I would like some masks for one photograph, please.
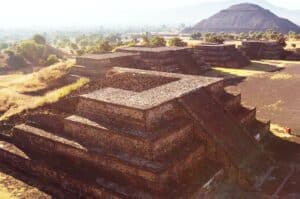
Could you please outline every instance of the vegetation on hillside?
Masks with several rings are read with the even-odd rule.
[[[177,37],[175,37],[169,40],[168,41],[168,45],[171,46],[177,46],[182,47],[187,46],[187,43],[185,42],[181,39]]]
[[[63,62],[41,69],[40,71],[24,75],[25,74],[16,74],[0,76],[0,111],[2,114],[0,117],[0,121],[5,120],[12,116],[20,113],[27,110],[36,108],[44,105],[49,103],[53,103],[57,101],[71,92],[82,86],[88,82],[88,80],[84,78],[80,78],[75,82],[68,85],[62,85],[61,87],[50,90],[47,93],[39,95],[29,95],[25,93],[32,92],[37,92],[43,90],[48,90],[52,85],[57,83],[57,81],[65,76],[74,63],[69,61],[67,62]]]

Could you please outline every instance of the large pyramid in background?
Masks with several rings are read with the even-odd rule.
[[[190,28],[185,29],[184,32],[194,32],[198,31],[203,32],[237,32],[235,33],[254,31],[264,31],[268,29],[272,29],[282,33],[286,33],[292,31],[300,32],[300,27],[294,23],[287,19],[281,18],[277,16],[270,11],[263,8],[257,5],[248,3],[244,3],[240,4],[234,5],[226,9],[221,11],[207,19],[201,21],[194,26]]]

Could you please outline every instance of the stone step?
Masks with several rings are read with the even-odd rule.
[[[79,65],[74,65],[71,69],[70,74],[73,75],[82,76],[87,77],[92,79],[99,78],[103,77],[112,67],[107,66],[97,67],[90,67]]]
[[[162,123],[164,123],[174,119],[186,116],[186,113],[181,110],[178,106],[174,100],[163,104],[161,104],[156,107],[150,109],[144,108],[139,105],[134,105],[130,102],[130,107],[122,104],[121,106],[118,102],[110,103],[108,97],[113,95],[115,99],[120,95],[120,100],[124,100],[124,96],[130,96],[130,93],[135,96],[136,92],[128,91],[120,89],[109,88],[107,89],[99,90],[89,94],[80,96],[78,104],[76,110],[77,115],[85,117],[94,121],[98,121],[107,123],[118,126],[119,125],[126,127],[130,129],[135,129],[138,131],[147,132],[150,130],[154,129]]]
[[[178,155],[172,158],[174,159],[165,159],[164,162],[152,161],[129,156],[124,153],[109,154],[101,148],[96,148],[84,146],[73,140],[53,134],[37,128],[22,124],[15,127],[13,133],[12,139],[16,145],[38,155],[41,159],[45,159],[45,155],[50,157],[51,161],[54,161],[61,165],[65,165],[69,163],[72,167],[85,168],[94,168],[105,176],[115,180],[122,180],[126,184],[131,184],[138,187],[142,186],[145,190],[160,193],[164,192],[172,187],[167,187],[171,181],[173,185],[180,182],[180,177],[184,176],[185,171],[197,165],[205,156],[205,146],[199,142],[190,144],[175,153]],[[76,164],[74,164],[74,159],[76,159]]]
[[[254,107],[242,107],[242,105],[239,109],[233,112],[232,111],[233,116],[237,118],[239,122],[243,125],[247,125],[253,122],[256,118],[256,108]]]
[[[178,148],[193,141],[195,137],[193,130],[193,122],[184,118],[180,118],[169,122],[152,131],[147,133],[126,129],[117,128],[111,125],[92,121],[86,118],[75,115],[73,115],[64,119],[64,134],[73,139],[83,144],[95,147],[102,147],[111,152],[114,151],[121,151],[136,156],[143,157],[147,159],[155,159],[167,156]]]
[[[207,87],[203,88],[211,94],[217,97],[220,97],[224,92],[224,82],[226,81],[222,80],[224,81],[220,81],[216,83],[212,84]]]
[[[241,94],[232,94],[225,92],[219,97],[218,101],[219,100],[224,106],[224,109],[228,111],[230,111],[232,112],[238,109],[241,105]]]
[[[30,177],[37,179],[41,184],[44,184],[48,187],[52,185],[58,190],[51,190],[51,192],[58,192],[59,188],[64,190],[63,198],[73,198],[77,195],[79,197],[83,196],[87,198],[121,198],[120,194],[116,193],[114,189],[106,190],[102,186],[97,186],[85,183],[62,171],[54,170],[46,164],[44,164],[32,158],[19,148],[13,144],[0,140],[0,161],[3,166],[7,166],[12,169],[19,171],[24,175],[25,174]]]

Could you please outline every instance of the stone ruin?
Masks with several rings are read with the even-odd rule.
[[[143,69],[168,72],[180,73],[189,74],[200,74],[208,69],[208,65],[203,62],[198,62],[193,59],[192,55],[193,49],[186,47],[158,47],[154,48],[148,47],[131,47],[127,48],[120,48],[116,51],[122,52],[133,53],[137,53],[140,55],[138,61],[137,59],[136,67]]]
[[[194,47],[194,58],[199,61],[207,64],[213,66],[219,66],[233,68],[239,68],[244,67],[250,64],[250,60],[239,51],[235,46],[236,45],[220,44],[204,44]]]
[[[244,56],[232,45],[203,45],[194,48],[182,47],[159,47],[155,48],[141,47],[131,47],[118,49],[117,52],[97,55],[86,55],[76,58],[76,66],[72,68],[72,74],[77,75],[85,75],[92,79],[96,79],[100,76],[105,74],[108,70],[115,66],[144,69],[149,70],[168,72],[198,75],[203,73],[210,69],[210,65],[215,66],[232,67],[237,68],[246,66],[251,62]]]
[[[243,41],[241,46],[240,49],[242,51],[251,59],[270,59],[277,60],[284,59],[285,55],[285,51],[281,45],[274,41]]]
[[[84,76],[86,76],[92,79],[96,79],[106,74],[106,72],[112,68],[113,66],[117,66],[130,67],[134,65],[135,65],[135,60],[140,56],[136,53],[127,53],[117,52],[117,53],[95,54],[85,55],[78,57],[76,57],[76,65],[71,69],[71,73],[75,75]]]
[[[69,99],[61,105],[52,106],[28,115],[25,123],[17,125],[7,134],[5,140],[0,142],[0,161],[10,167],[56,187],[65,190],[64,197],[68,194],[73,194],[77,197],[92,198],[201,198],[202,191],[223,172],[233,176],[238,173],[237,179],[245,178],[247,182],[252,182],[253,178],[245,164],[255,168],[247,158],[260,153],[258,143],[269,130],[269,122],[262,122],[256,119],[256,109],[241,106],[241,95],[231,95],[224,90],[223,79],[127,68],[113,68],[103,78],[96,90],[82,90],[80,94],[73,96],[77,99],[73,109],[68,109]]]

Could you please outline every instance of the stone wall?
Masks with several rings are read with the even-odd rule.
[[[193,56],[197,61],[198,62],[203,62],[209,65],[216,66],[220,66],[234,68],[239,68],[244,67],[250,64],[250,62],[248,58],[243,55],[240,51],[238,51],[234,45],[226,45],[222,44],[218,45],[214,45],[200,45],[195,47],[194,49]]]
[[[285,55],[285,53],[283,47],[278,44],[277,42],[273,41],[243,41],[240,49],[251,59],[272,59],[276,60],[283,59]]]
[[[198,60],[196,60],[192,57],[193,49],[186,47],[160,47],[156,48],[140,47],[133,47],[129,48],[122,48],[117,51],[121,52],[139,53],[140,55],[137,61],[137,65],[135,67],[143,69],[170,72],[189,74],[201,74],[209,68],[206,64]]]

